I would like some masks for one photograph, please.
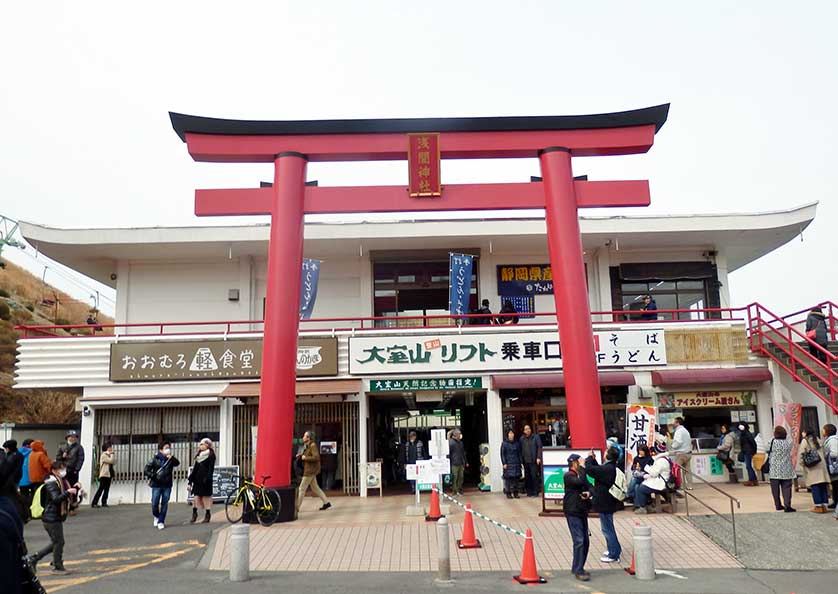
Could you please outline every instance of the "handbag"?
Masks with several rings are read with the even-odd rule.
[[[813,328],[813,329],[806,331],[806,338],[807,338],[811,340],[815,340],[816,336],[817,336],[817,332],[816,328]]]
[[[821,462],[821,457],[817,450],[812,449],[807,451],[803,454],[802,461],[805,467],[810,468],[815,466]]]
[[[766,456],[765,460],[760,469],[763,475],[770,473],[770,456],[773,446],[774,439],[772,439],[769,449]]]
[[[745,462],[745,456],[744,452],[740,451],[737,456],[737,458],[738,462],[743,463]]]
[[[723,463],[730,461],[730,455],[728,451],[723,450],[719,450],[716,456],[719,461]]]

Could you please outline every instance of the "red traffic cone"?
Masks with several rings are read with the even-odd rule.
[[[431,500],[429,514],[424,518],[429,522],[434,521],[432,522],[438,521],[440,518],[445,517],[441,513],[439,495],[436,486],[431,491]]]
[[[463,539],[457,540],[457,544],[460,549],[483,548],[479,541],[475,538],[475,534],[473,520],[473,515],[470,504],[466,504],[462,538]]]
[[[521,584],[543,584],[547,582],[546,579],[538,575],[534,551],[532,531],[527,528],[526,533],[524,551],[520,575],[514,577],[514,579]]]
[[[635,560],[634,551],[632,551],[631,562],[630,567],[625,569],[626,573],[630,575],[635,575],[636,571],[635,570]]]

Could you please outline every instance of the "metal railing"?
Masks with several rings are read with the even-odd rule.
[[[683,489],[686,512],[686,517],[690,520],[689,501],[691,497],[718,516],[731,524],[732,528],[734,555],[738,556],[737,536],[736,531],[734,501],[736,505],[736,509],[740,509],[741,505],[740,501],[726,492],[720,489],[713,484],[680,465],[672,463],[679,467],[682,473],[687,473],[690,477],[690,481],[697,479],[703,483],[729,499],[730,509],[730,519],[727,518],[726,514],[718,511],[694,495],[691,490]]]

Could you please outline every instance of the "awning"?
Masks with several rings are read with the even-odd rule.
[[[699,369],[664,370],[651,372],[652,384],[656,386],[682,386],[750,383],[758,383],[773,380],[770,370],[764,367],[748,367],[746,368]]]
[[[355,394],[361,391],[362,382],[358,379],[330,379],[326,380],[296,381],[296,395],[302,395]],[[219,394],[223,398],[242,398],[259,397],[261,382],[245,382],[243,383],[232,383]]]
[[[565,386],[563,372],[555,372],[557,373],[537,374],[499,375],[492,376],[492,384],[495,389],[516,389],[539,388],[560,388]],[[635,385],[635,378],[631,372],[621,371],[602,371],[598,373],[600,386],[624,386]]]

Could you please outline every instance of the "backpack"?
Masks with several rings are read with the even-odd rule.
[[[619,501],[624,501],[627,495],[626,486],[626,477],[623,471],[616,467],[615,481],[614,482],[608,491],[613,498]]]
[[[670,468],[670,475],[665,482],[667,490],[673,491],[679,489],[682,484],[681,468],[677,465],[673,463],[671,458],[667,457]]]
[[[44,485],[42,483],[35,492],[30,507],[30,513],[32,519],[39,519],[43,516],[44,508],[42,500],[43,494]]]

